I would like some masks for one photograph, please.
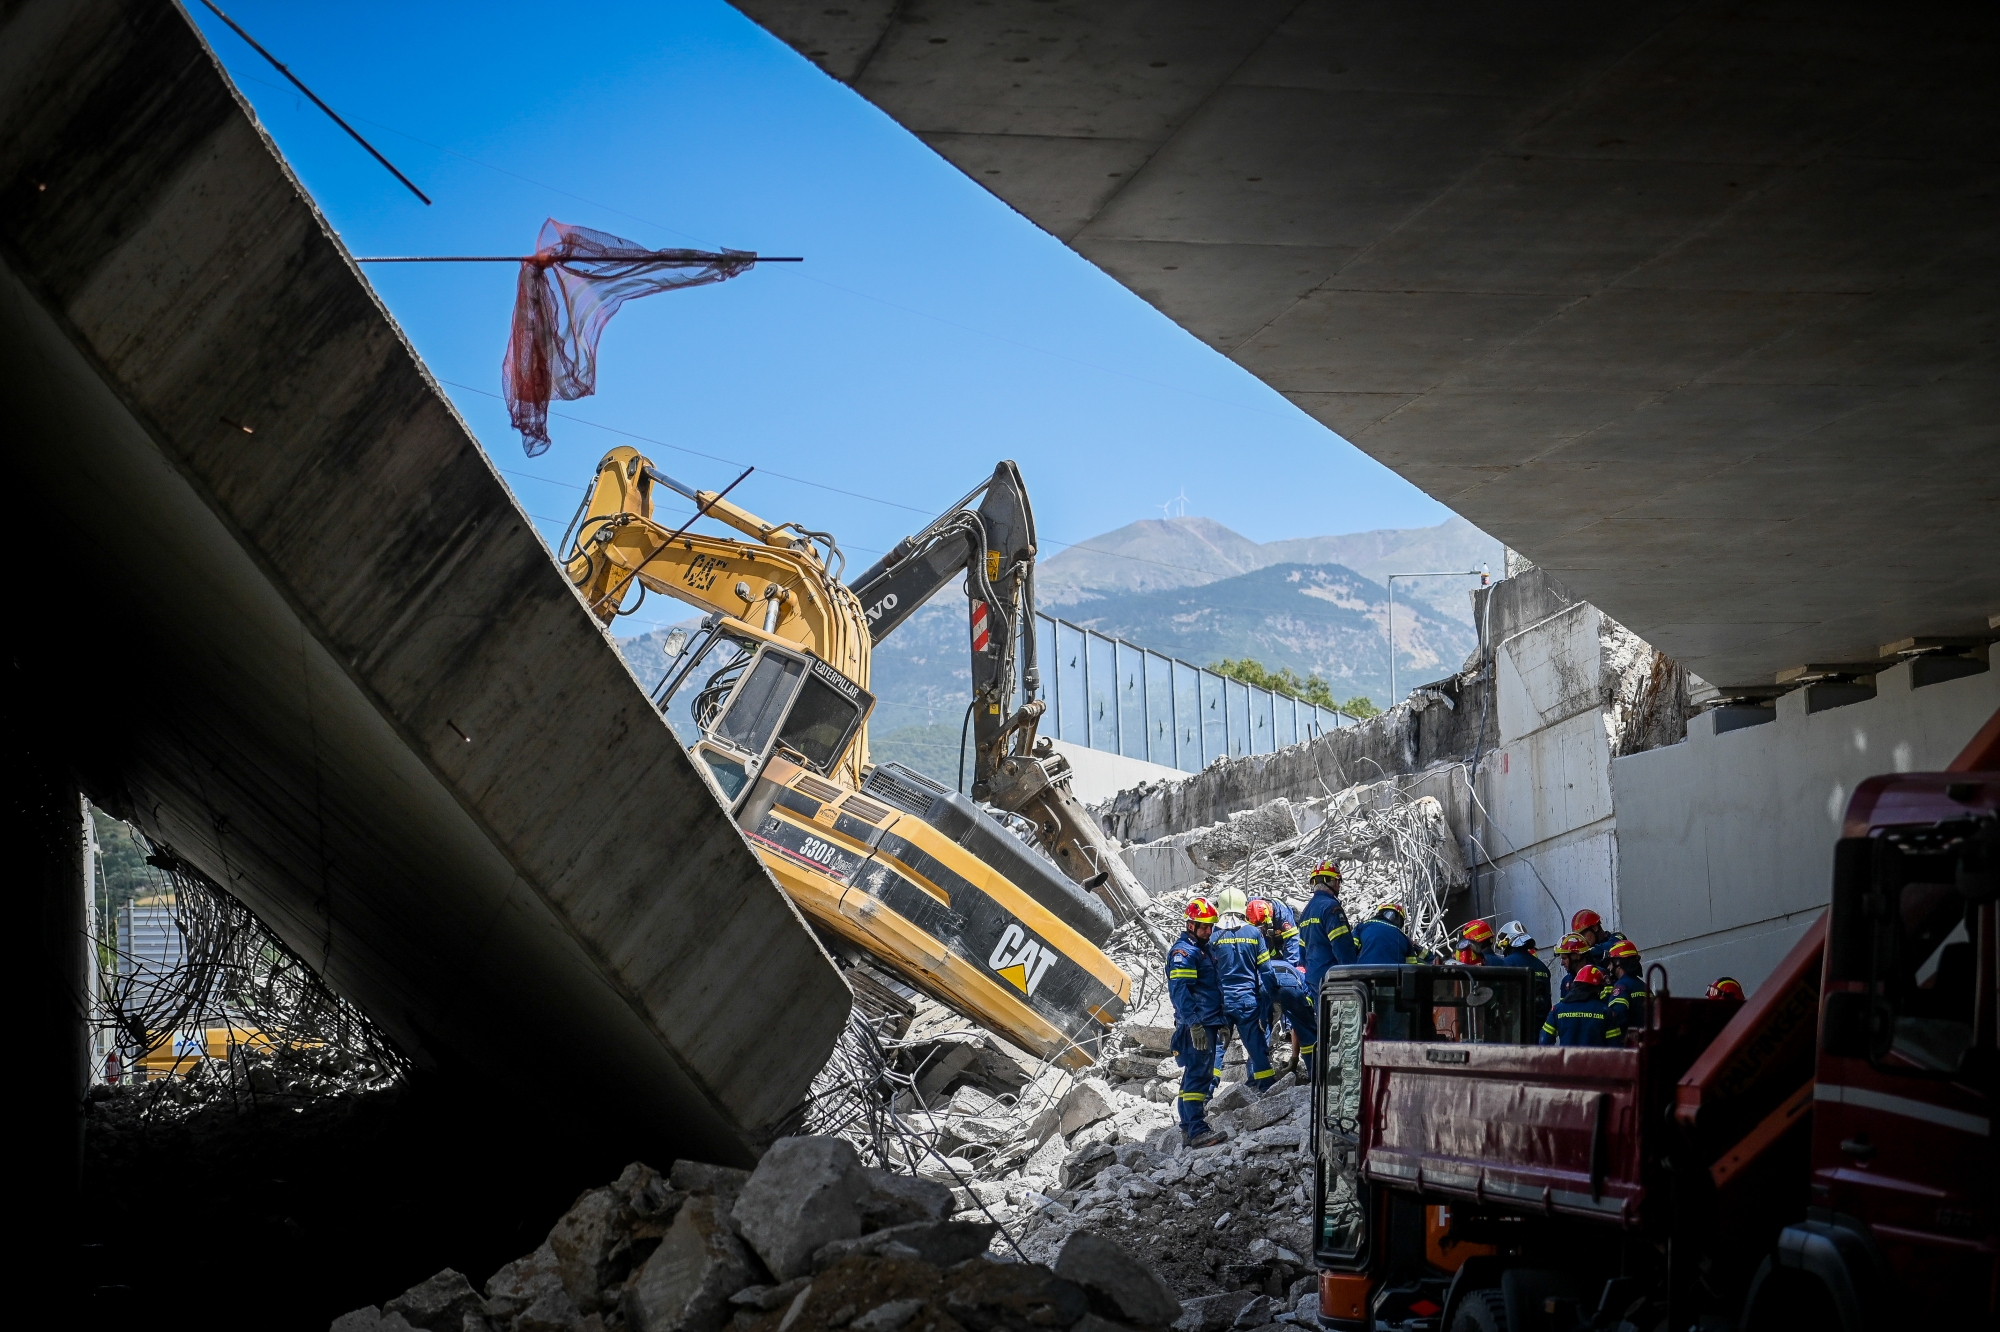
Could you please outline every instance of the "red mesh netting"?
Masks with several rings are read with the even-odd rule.
[[[709,284],[730,278],[755,265],[755,256],[736,251],[650,250],[615,236],[549,219],[542,230],[536,254],[521,264],[509,343],[503,363],[503,388],[514,427],[521,432],[525,452],[532,457],[548,449],[547,416],[550,399],[572,400],[594,394],[597,344],[606,323],[627,300],[668,290]]]

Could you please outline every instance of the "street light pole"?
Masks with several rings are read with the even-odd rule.
[[[1399,578],[1404,579],[1443,576],[1473,576],[1481,578],[1483,587],[1490,584],[1489,566],[1483,563],[1479,569],[1460,571],[1432,571],[1390,574],[1386,581],[1388,592],[1388,611],[1387,632],[1391,695],[1389,706],[1393,708],[1399,700],[1396,691],[1396,667],[1393,631],[1394,619],[1394,581]]]

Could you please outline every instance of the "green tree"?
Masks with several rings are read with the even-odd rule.
[[[1316,674],[1302,678],[1288,666],[1270,670],[1254,659],[1226,659],[1208,664],[1208,669],[1218,674],[1361,720],[1378,715],[1379,709],[1364,695],[1356,695],[1343,703],[1335,699],[1327,682]]]

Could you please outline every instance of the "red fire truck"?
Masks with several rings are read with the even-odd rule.
[[[1832,904],[1747,1003],[1674,997],[1655,967],[1655,1000],[1623,1049],[1531,1045],[1542,1018],[1523,969],[1434,966],[1332,968],[1322,988],[1313,1131],[1321,1323],[1342,1332],[1718,1332],[1775,1329],[1991,1328],[2000,1325],[2000,1231],[1993,1118],[2000,1082],[2000,713],[1945,772],[1873,777],[1855,791],[1833,858]]]

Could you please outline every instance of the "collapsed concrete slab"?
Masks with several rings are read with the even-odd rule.
[[[531,1115],[547,1151],[628,1158],[666,1139],[679,1154],[747,1165],[802,1097],[846,1016],[850,997],[835,969],[723,813],[494,470],[180,10],[140,0],[51,1],[10,8],[0,33],[0,356],[11,369],[10,441],[26,548],[40,565],[16,602],[18,696],[37,700],[27,725],[58,726],[83,788],[242,899],[340,992],[368,1011],[425,1070],[480,1087],[490,1122]],[[75,635],[85,615],[125,650],[76,652]],[[756,940],[756,983],[739,957],[707,940]]]

